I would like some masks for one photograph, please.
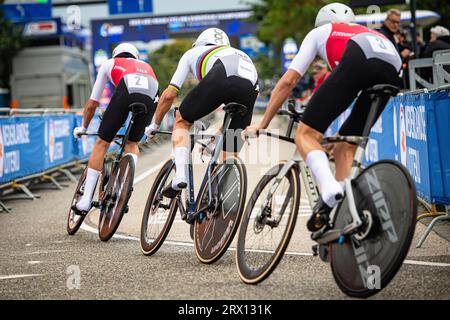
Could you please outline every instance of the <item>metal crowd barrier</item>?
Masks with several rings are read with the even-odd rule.
[[[446,86],[450,84],[450,74],[445,70],[445,66],[450,66],[450,50],[443,50],[434,52],[432,58],[420,59],[412,60],[408,63],[410,84],[410,88],[413,92],[418,89],[418,84],[422,87],[429,90],[440,88]],[[419,70],[424,68],[431,69],[432,73],[432,82],[430,82],[419,75]]]

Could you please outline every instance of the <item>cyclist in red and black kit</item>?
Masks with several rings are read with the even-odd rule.
[[[107,81],[111,81],[116,88],[109,105],[104,114],[98,132],[98,138],[95,144],[88,162],[88,169],[83,197],[72,208],[77,214],[85,214],[91,209],[93,193],[102,169],[105,155],[112,141],[125,122],[130,111],[128,107],[131,103],[139,102],[147,105],[147,113],[137,116],[131,129],[129,137],[124,150],[124,154],[131,154],[136,165],[139,152],[138,143],[143,137],[145,129],[150,123],[156,108],[155,104],[158,88],[158,82],[151,66],[145,62],[138,60],[139,51],[136,47],[128,43],[122,43],[116,47],[113,53],[113,58],[106,61],[101,65],[91,96],[84,109],[82,126],[74,129],[74,137],[78,138],[86,132],[98,106]]]
[[[322,228],[332,209],[344,196],[343,180],[348,176],[357,146],[346,143],[337,144],[334,151],[336,166],[336,177],[332,174],[327,156],[320,144],[325,131],[338,116],[349,107],[358,95],[366,89],[378,84],[389,84],[398,86],[402,61],[394,45],[383,35],[364,26],[353,24],[355,17],[351,8],[341,3],[332,3],[322,8],[316,19],[316,27],[305,38],[298,53],[289,69],[275,87],[263,119],[259,124],[248,127],[244,134],[255,135],[258,130],[266,129],[278,110],[291,93],[296,84],[306,72],[311,63],[317,55],[327,62],[333,71],[311,99],[300,124],[296,136],[296,145],[302,157],[310,168],[321,192],[321,198],[313,210],[313,213],[307,224],[308,229],[313,232]],[[361,136],[369,111],[371,100],[367,94],[363,94],[358,100],[350,115],[338,132],[343,136]]]

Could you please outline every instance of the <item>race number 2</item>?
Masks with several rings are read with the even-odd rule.
[[[147,77],[140,75],[130,75],[132,76],[128,77],[128,87],[131,88],[145,89],[149,89],[149,82]]]

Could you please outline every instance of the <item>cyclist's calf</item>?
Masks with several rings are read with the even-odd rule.
[[[309,126],[301,122],[297,131],[295,139],[296,145],[302,157],[302,158],[306,160],[307,156],[311,151],[318,150],[323,150],[323,149],[320,143],[323,138],[323,134]]]

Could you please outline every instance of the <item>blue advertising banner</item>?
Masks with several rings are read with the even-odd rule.
[[[450,135],[449,125],[450,121],[450,101],[448,92],[441,93],[404,95],[391,99],[377,124],[372,130],[369,143],[366,152],[366,164],[383,159],[389,159],[399,161],[408,169],[416,185],[418,195],[429,202],[439,204],[450,204],[450,147],[447,140]]]
[[[74,146],[74,152],[76,160],[84,160],[88,159],[96,141],[97,137],[95,136],[83,136],[79,139],[72,139]],[[87,133],[92,133],[97,134],[98,130],[101,121],[98,116],[94,116],[88,128]],[[74,127],[82,126],[82,122],[83,116],[81,115],[76,115],[73,120],[74,122]]]
[[[45,139],[44,143],[45,157],[45,168],[47,169],[72,161],[74,158],[73,134],[72,136],[73,126],[73,115],[63,115],[61,116],[44,116],[45,126]]]
[[[8,118],[0,119],[0,183],[7,183],[15,178],[27,176],[44,170],[44,154],[43,150],[44,138],[44,119],[40,117],[14,117]]]

